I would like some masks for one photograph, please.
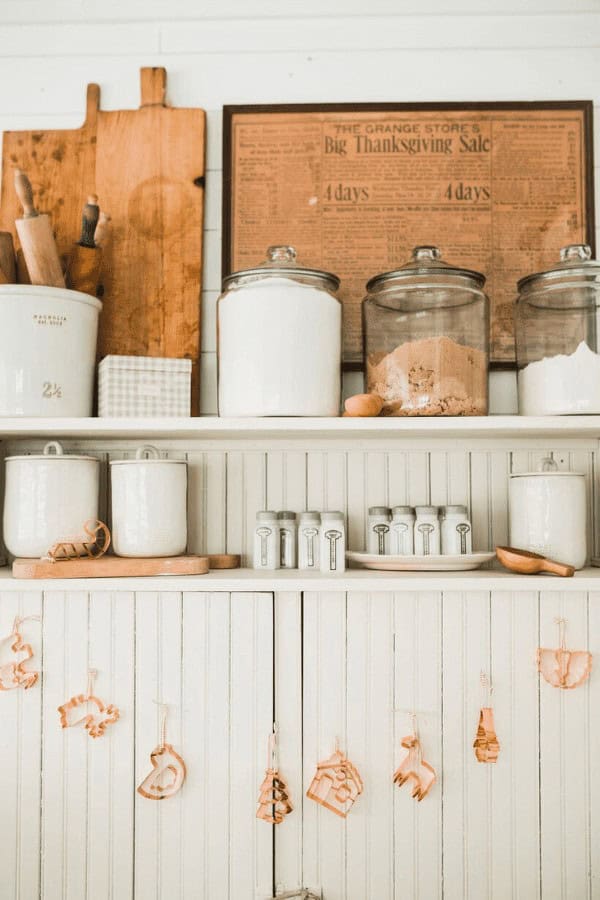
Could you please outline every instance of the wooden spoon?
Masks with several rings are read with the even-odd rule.
[[[569,578],[574,575],[575,570],[573,566],[559,563],[548,559],[538,554],[528,551],[514,548],[498,546],[496,550],[496,555],[501,564],[510,570],[522,574],[537,574],[541,572],[546,572]]]

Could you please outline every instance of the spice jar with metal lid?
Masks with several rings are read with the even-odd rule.
[[[338,416],[340,409],[342,326],[342,305],[335,295],[340,280],[331,273],[299,265],[294,247],[277,246],[268,248],[266,261],[255,267],[228,275],[223,282],[223,292],[218,301],[218,380],[219,412],[220,416]]]
[[[440,250],[432,245],[414,248],[411,261],[397,269],[376,276],[367,283],[367,295],[363,303],[364,362],[367,390],[380,396],[384,403],[382,416],[464,416],[487,415],[488,405],[489,303],[483,288],[485,277],[478,272],[452,265],[441,258]]]
[[[516,305],[515,326],[518,379],[519,411],[524,415],[600,414],[600,356],[598,344],[598,332],[600,300],[600,261],[592,260],[590,247],[586,245],[570,245],[560,250],[560,261],[551,269],[524,277],[518,283],[519,294]]]

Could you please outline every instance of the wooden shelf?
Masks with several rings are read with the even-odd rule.
[[[415,438],[419,439],[440,438],[469,440],[473,438],[506,439],[548,438],[557,439],[583,438],[600,439],[600,416],[531,417],[519,416],[391,418],[359,419],[341,418],[237,418],[231,419],[208,416],[195,418],[162,418],[158,419],[56,418],[45,419],[21,418],[0,418],[0,439],[36,438],[95,439],[141,439],[254,440],[267,439],[310,440],[327,439],[358,440]]]
[[[400,573],[396,574],[361,570],[348,570],[345,574],[334,576],[288,570],[271,572],[246,569],[213,572],[203,576],[169,576],[142,578],[56,579],[31,580],[13,579],[9,567],[0,570],[0,592],[31,590],[60,591],[70,590],[103,591],[109,590],[140,591],[283,592],[331,592],[344,591],[373,592],[454,591],[590,591],[600,589],[600,568],[588,568],[580,571],[572,578],[559,578],[547,575],[525,576],[512,574],[503,569],[477,570],[470,572]]]

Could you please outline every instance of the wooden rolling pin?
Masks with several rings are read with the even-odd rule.
[[[23,218],[16,220],[16,227],[23,252],[24,261],[32,284],[56,287],[65,287],[65,282],[49,216],[38,212],[34,205],[31,184],[25,173],[16,168],[15,173],[15,189],[24,211]]]
[[[90,195],[83,210],[81,236],[79,242],[74,245],[67,268],[66,277],[67,287],[95,296],[97,288],[102,260],[102,249],[96,245],[95,236],[100,216],[100,212],[97,195]]]

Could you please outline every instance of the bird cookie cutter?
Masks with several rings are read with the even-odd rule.
[[[500,749],[500,745],[495,732],[493,709],[491,705],[491,697],[493,690],[492,684],[487,674],[482,671],[480,675],[481,686],[487,696],[480,710],[478,727],[473,746],[477,760],[483,763],[496,763]]]
[[[267,767],[264,779],[260,787],[257,813],[256,817],[274,825],[279,825],[289,813],[293,812],[293,806],[290,800],[288,786],[280,774],[278,766],[277,741],[278,727],[274,722],[272,732],[269,737]]]
[[[118,720],[120,715],[119,709],[112,704],[107,705],[93,693],[94,685],[97,674],[97,669],[90,669],[88,673],[87,693],[78,695],[72,697],[57,709],[60,715],[60,724],[63,729],[74,727],[82,723],[91,738],[97,738],[103,735],[108,725],[112,724]],[[93,712],[87,712],[80,718],[74,721],[69,721],[69,712],[80,707],[87,707],[91,703],[95,708]]]
[[[589,677],[592,667],[592,654],[588,651],[571,651],[566,649],[566,619],[559,617],[554,620],[559,630],[559,647],[555,649],[543,648],[539,647],[536,652],[537,667],[546,682],[555,687],[563,689],[572,689],[577,687]]]
[[[357,799],[363,791],[364,787],[360,774],[354,765],[340,749],[336,738],[336,748],[331,757],[318,763],[315,775],[307,791],[307,797],[313,800],[341,817],[345,818]]]
[[[412,713],[413,733],[402,738],[401,745],[404,751],[401,756],[400,763],[393,777],[393,782],[401,787],[409,780],[413,781],[412,797],[420,802],[430,791],[436,780],[436,771],[430,764],[423,759],[422,748],[418,734],[416,713]]]
[[[152,769],[146,777],[137,788],[137,792],[146,799],[157,800],[167,799],[175,795],[183,785],[187,773],[185,764],[182,758],[166,740],[166,723],[168,712],[168,705],[158,701],[154,701],[161,708],[160,739],[159,745],[150,753]]]
[[[21,617],[15,616],[11,634],[0,640],[0,643],[13,641],[10,647],[11,651],[17,656],[21,656],[19,660],[5,663],[0,665],[0,691],[7,691],[22,687],[26,690],[30,688],[38,681],[39,673],[35,671],[29,671],[25,669],[25,665],[34,655],[31,645],[24,642],[20,631],[21,623],[28,620],[40,620],[40,616],[36,615]]]

